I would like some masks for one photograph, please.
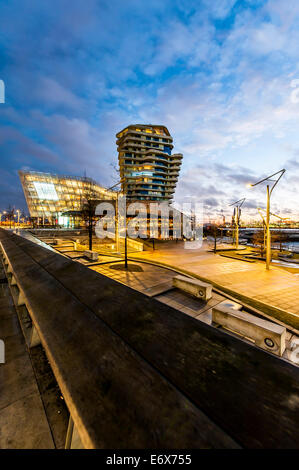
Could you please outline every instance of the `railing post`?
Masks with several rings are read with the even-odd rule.
[[[65,449],[71,449],[72,439],[73,435],[74,423],[72,418],[70,415],[69,419],[67,431],[65,445]]]
[[[32,348],[36,346],[41,344],[40,338],[35,326],[33,325],[32,324],[32,328],[30,341],[29,348]]]
[[[25,304],[25,299],[23,291],[19,289],[19,292],[17,300],[17,306],[21,306]]]
[[[83,447],[81,439],[78,433],[77,429],[71,416],[70,414],[65,444],[65,449],[81,449],[85,448]]]

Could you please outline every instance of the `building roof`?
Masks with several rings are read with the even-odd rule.
[[[170,136],[170,134],[166,126],[158,124],[131,124],[120,130],[122,131],[117,132],[116,137],[127,129],[131,129],[136,127],[141,128],[159,128],[164,130],[166,134],[166,135]]]

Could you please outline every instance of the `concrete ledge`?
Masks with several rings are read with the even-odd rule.
[[[97,252],[89,250],[85,250],[87,251],[84,251],[84,256],[92,260],[92,261],[96,261],[98,260],[98,256],[99,254]]]
[[[173,278],[173,286],[182,290],[202,300],[207,300],[211,299],[212,295],[212,285],[207,283],[202,282],[196,279],[192,279],[184,276],[178,275]]]
[[[285,349],[286,328],[269,321],[256,317],[248,313],[224,306],[218,305],[212,309],[212,321],[216,324],[253,340],[256,345],[281,357]]]
[[[242,305],[238,303],[228,299],[219,303],[218,306],[229,308],[235,310],[240,310],[242,309]]]

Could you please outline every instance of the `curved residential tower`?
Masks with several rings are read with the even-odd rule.
[[[165,126],[157,125],[142,125],[136,124],[127,127],[116,135],[117,141],[117,148],[119,155],[119,160],[120,176],[122,180],[122,189],[126,194],[127,198],[132,199],[158,201],[166,201],[171,202],[177,182],[183,155],[179,153],[172,155],[173,144],[173,140],[168,130]]]

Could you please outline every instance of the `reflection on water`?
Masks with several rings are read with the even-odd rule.
[[[272,260],[271,262],[283,267],[287,267],[297,269],[299,269],[299,264],[288,262],[283,261],[279,260]]]

